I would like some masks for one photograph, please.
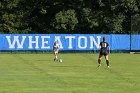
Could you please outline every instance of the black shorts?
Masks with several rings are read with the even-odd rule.
[[[100,53],[101,56],[104,56],[102,55],[107,56],[108,54],[108,52],[106,50],[101,50]]]

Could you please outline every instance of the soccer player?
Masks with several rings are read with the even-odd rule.
[[[56,41],[55,41],[53,45],[53,50],[54,54],[55,58],[54,56],[54,61],[59,59],[58,58],[57,56],[59,51],[59,46]]]
[[[101,65],[101,61],[103,55],[104,56],[106,61],[107,67],[109,68],[108,54],[110,53],[110,49],[109,45],[106,41],[106,37],[103,37],[103,41],[101,42],[100,43],[100,51],[98,59],[98,65],[99,63],[98,67],[102,66]]]

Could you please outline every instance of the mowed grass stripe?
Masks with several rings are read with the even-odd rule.
[[[140,87],[139,82],[140,84],[139,75],[140,77],[139,70],[140,70],[139,65],[140,60],[139,55],[121,54],[113,54],[109,55],[110,59],[111,68],[109,69],[106,68],[106,64],[104,58],[103,58],[102,62],[102,66],[99,68],[97,68],[97,62],[98,54],[59,54],[59,57],[63,59],[63,63],[55,62],[53,60],[53,54],[0,54],[0,75],[1,73],[0,82],[0,93],[80,93],[103,93],[101,92],[108,93],[125,93],[123,92],[132,93],[139,93],[140,89],[138,88]]]

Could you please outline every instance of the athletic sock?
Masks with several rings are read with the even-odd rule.
[[[109,66],[109,61],[107,59],[106,62],[107,66]]]
[[[58,58],[56,55],[55,57],[56,61]]]
[[[98,63],[101,64],[101,60],[99,59],[98,58]]]

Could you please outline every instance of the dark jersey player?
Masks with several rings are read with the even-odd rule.
[[[103,41],[101,42],[100,43],[100,51],[98,59],[98,65],[99,63],[98,67],[102,66],[101,65],[101,62],[102,56],[105,56],[105,58],[108,69],[109,67],[108,54],[110,53],[110,49],[109,45],[106,41],[106,37],[103,37]]]

